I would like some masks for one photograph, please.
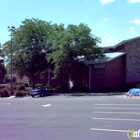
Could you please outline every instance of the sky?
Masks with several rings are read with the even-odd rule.
[[[10,38],[7,26],[15,26],[17,29],[21,25],[23,20],[28,19],[37,18],[41,20],[46,20],[44,21],[60,24],[62,23],[66,25],[71,24],[78,25],[82,23],[86,24],[91,30],[91,33],[96,36],[101,38],[101,42],[100,46],[105,47],[114,45],[124,40],[140,36],[140,0],[0,0],[0,43],[3,44],[10,39]]]

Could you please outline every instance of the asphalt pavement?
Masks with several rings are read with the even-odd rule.
[[[123,95],[111,96],[70,96],[59,95],[55,96],[41,97],[30,98],[32,97],[18,98],[12,97],[4,98],[0,98],[0,140],[119,140],[128,140],[133,132],[132,130],[137,131],[140,129],[140,97],[127,97]],[[135,138],[134,134],[132,139],[139,139],[139,137]]]

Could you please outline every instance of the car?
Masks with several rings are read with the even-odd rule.
[[[29,96],[30,95],[33,97],[37,96],[38,94],[40,97],[52,95],[53,91],[44,87],[40,87],[30,90]]]
[[[126,95],[129,96],[140,96],[140,88],[133,88],[129,90]]]

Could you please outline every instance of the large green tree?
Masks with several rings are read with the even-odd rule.
[[[52,31],[52,28],[51,23],[37,19],[25,19],[19,27],[13,31],[12,47],[13,55],[12,61],[13,59],[13,71],[15,72],[21,77],[25,75],[29,77],[31,79],[33,88],[35,87],[35,81],[36,77],[46,70],[47,66],[47,61],[45,57],[49,50],[51,43],[51,42],[49,39],[49,37]],[[11,50],[9,49],[10,47],[10,43],[9,41],[4,44],[4,50],[6,59],[7,57],[7,62],[11,63],[10,62],[10,56]]]
[[[2,48],[1,47],[2,47],[0,43],[0,84],[1,82],[2,84],[5,77],[6,73],[7,72],[4,64],[3,55]]]
[[[100,38],[97,37],[91,34],[91,30],[88,26],[84,24],[74,25],[68,25],[66,29],[63,24],[59,25],[54,25],[53,27],[55,31],[53,35],[54,39],[52,39],[53,41],[51,48],[52,53],[47,55],[47,60],[53,64],[54,66],[54,71],[55,77],[59,77],[63,75],[67,76],[71,73],[76,72],[76,64],[79,59],[76,59],[80,56],[83,56],[85,61],[88,60],[93,59],[95,58],[103,55],[103,50],[99,47],[98,46],[100,42]]]

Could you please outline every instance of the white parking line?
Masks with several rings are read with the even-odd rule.
[[[99,109],[117,109],[121,110],[122,109],[122,110],[126,109],[127,110],[132,110],[130,109],[135,110],[140,110],[140,108],[123,108],[110,107],[94,107],[92,108]]]
[[[140,106],[140,104],[95,104],[93,105],[104,106]]]
[[[11,103],[0,103],[0,105],[11,105]]]
[[[124,121],[138,121],[139,123],[140,119],[127,119],[115,118],[91,118],[94,120],[111,120]]]
[[[94,128],[90,128],[90,130],[97,131],[101,131],[114,132],[123,132],[127,133],[131,131],[127,130],[120,130],[108,129],[104,129]]]
[[[134,112],[105,112],[95,111],[92,113],[103,114],[140,114],[140,113]]]
[[[102,96],[99,98],[104,98],[106,96]]]
[[[49,107],[53,105],[50,104],[45,104],[47,105],[42,105],[42,107]]]

